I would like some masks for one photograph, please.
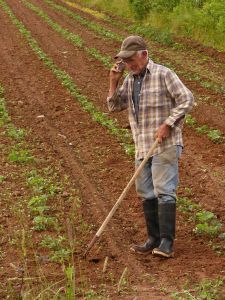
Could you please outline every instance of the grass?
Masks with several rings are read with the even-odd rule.
[[[210,238],[220,237],[224,226],[219,221],[214,213],[203,209],[200,205],[185,197],[180,197],[177,202],[178,204],[178,209],[182,212],[187,216],[188,216],[188,220],[195,223],[195,226],[193,230],[194,233],[200,236],[207,236]]]
[[[124,0],[121,7],[121,1],[113,0],[109,2],[104,0],[91,0],[79,1],[82,5],[73,4],[73,2],[63,0],[69,5],[73,6],[75,5],[77,9],[81,9],[85,12],[95,16],[95,10],[84,7],[84,3],[90,7],[98,7],[101,11],[101,19],[103,19],[102,10],[106,12],[111,12],[118,16],[125,18],[128,18],[136,25],[147,31],[147,28],[158,30],[162,36],[165,33],[169,35],[174,44],[173,35],[183,36],[194,39],[205,45],[211,46],[223,51],[225,46],[223,36],[224,14],[220,12],[224,10],[224,6],[221,1],[214,0],[212,3],[209,1],[196,1],[192,2],[188,1],[148,1],[148,3],[153,2],[152,7],[149,9],[143,8],[143,4],[142,1],[132,1]],[[170,2],[171,9],[168,9],[168,5]]]
[[[225,145],[225,137],[223,133],[219,130],[217,129],[211,128],[207,125],[198,126],[197,121],[196,119],[189,114],[186,117],[185,121],[188,126],[194,129],[197,133],[205,135],[214,143],[220,143]]]
[[[5,103],[4,94],[4,90],[2,86],[0,86],[0,128],[4,125],[10,122],[10,118],[7,111]]]
[[[77,22],[78,22],[93,31],[107,39],[111,39],[120,42],[122,42],[123,38],[121,35],[116,34],[111,31],[106,29],[102,26],[84,18],[74,12],[71,11],[65,7],[61,5],[57,4],[52,1],[48,0],[44,0],[44,2],[45,2],[51,6],[51,7],[60,12],[72,18]]]
[[[11,148],[11,149],[8,155],[8,160],[11,162],[23,163],[27,163],[34,162],[35,160],[35,158],[31,155],[30,150],[23,147],[23,143],[19,143],[15,145]]]
[[[213,280],[205,279],[197,285],[192,286],[190,289],[186,288],[179,292],[175,292],[171,295],[173,299],[178,300],[198,300],[202,299],[209,300],[218,300],[223,299],[222,295],[224,291],[223,286],[224,281],[220,278]]]

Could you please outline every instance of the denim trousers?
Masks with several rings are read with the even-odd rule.
[[[176,201],[176,191],[178,184],[179,180],[178,169],[178,161],[180,156],[182,152],[182,146],[175,145],[170,147],[164,151],[150,158],[147,162],[142,171],[136,180],[136,190],[138,195],[143,201],[158,198],[158,204],[162,204],[166,202],[175,203]],[[136,158],[135,164],[137,168],[141,164],[142,160],[138,160]]]

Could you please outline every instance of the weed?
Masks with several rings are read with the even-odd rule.
[[[5,100],[3,96],[4,90],[2,86],[0,84],[0,127],[1,127],[7,123],[10,122],[10,118],[7,111],[5,104]]]
[[[23,149],[22,146],[24,146],[20,143],[12,147],[8,156],[8,158],[11,162],[26,163],[34,162],[35,161],[34,157],[33,157],[28,149]]]
[[[69,260],[71,254],[71,250],[67,248],[63,247],[63,242],[65,242],[66,238],[62,236],[60,236],[56,238],[54,238],[50,236],[45,236],[42,240],[40,244],[41,246],[49,249],[52,250],[51,259],[53,262],[64,263],[64,262]]]
[[[205,279],[199,284],[195,286],[190,289],[185,289],[180,292],[176,292],[171,295],[175,300],[196,300],[201,299],[212,300],[221,299],[219,298],[221,295],[220,290],[223,284],[223,280],[221,279],[211,280]]]
[[[197,126],[197,122],[196,119],[189,114],[186,117],[185,121],[188,126],[191,127],[196,130],[197,133],[207,135],[207,136],[212,142],[217,143],[223,143],[225,140],[225,138],[220,130],[211,128],[207,125]]]
[[[33,220],[33,230],[39,231],[48,230],[46,229],[51,229],[53,227],[55,230],[57,227],[57,219],[54,217],[42,215],[37,215],[39,216],[35,216]]]
[[[8,136],[17,140],[20,140],[24,138],[25,136],[25,130],[23,129],[19,129],[21,128],[17,129],[13,124],[10,123],[7,127],[7,128],[6,132]]]
[[[194,118],[189,114],[187,114],[185,120],[186,124],[191,127],[194,127],[197,123],[196,119]]]
[[[117,288],[118,293],[120,293],[125,286],[127,285],[127,281],[126,277],[128,269],[127,268],[126,266],[119,280]]]
[[[222,136],[222,132],[220,130],[214,129],[213,130],[209,130],[209,133],[208,131],[207,135],[209,138],[211,140],[216,143],[220,143],[223,139],[224,141],[224,137]]]
[[[100,25],[90,21],[71,11],[63,6],[57,4],[50,0],[43,0],[56,10],[60,12],[62,12],[66,15],[71,17],[72,18],[77,22],[77,21],[86,26],[93,31],[99,34],[108,39],[112,39],[121,42],[123,39],[123,37],[114,33],[111,31],[107,29],[106,29]]]
[[[195,203],[189,199],[185,197],[183,198],[179,198],[178,200],[178,204],[179,210],[188,215],[189,215],[189,220],[191,221],[195,221],[196,225],[193,231],[198,235],[205,235],[211,237],[216,237],[220,235],[221,233],[222,225],[218,220],[214,213],[202,209],[200,205]]]
[[[0,183],[4,182],[5,178],[6,180],[5,176],[1,175],[0,176]]]
[[[222,224],[218,221],[216,216],[211,212],[203,210],[195,214],[197,215],[195,217],[195,218],[198,223],[195,228],[194,231],[196,233],[202,235],[206,234],[210,236],[218,236],[221,230]]]
[[[46,200],[47,202],[48,196],[46,195],[38,195],[40,196],[35,196],[30,199],[28,203],[28,207],[32,215],[42,215],[50,209],[49,206],[46,205]]]
[[[39,175],[36,170],[31,170],[27,175],[27,182],[28,186],[32,187],[35,193],[42,193],[52,196],[59,192],[60,191],[60,187],[51,182],[51,178],[47,178],[47,179]]]
[[[66,294],[66,299],[74,300],[76,299],[75,280],[75,273],[74,266],[68,266],[65,270],[66,279],[67,283]]]

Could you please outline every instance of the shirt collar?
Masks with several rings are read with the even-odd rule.
[[[152,71],[154,66],[154,62],[150,59],[149,59],[148,63],[146,67],[146,68],[149,72],[150,74]]]
[[[145,76],[146,72],[146,71],[150,73],[152,72],[154,63],[150,58],[148,61],[148,63],[144,69],[143,69],[139,75],[132,74],[134,73],[132,72],[129,74],[134,78],[137,76],[139,76],[143,78]]]

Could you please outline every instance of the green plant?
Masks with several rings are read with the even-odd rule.
[[[1,175],[0,176],[0,183],[1,183],[7,178],[5,176]]]
[[[71,300],[75,300],[76,298],[75,281],[75,271],[74,266],[70,266],[70,265],[65,269],[66,281],[66,299]]]
[[[189,216],[189,220],[191,221],[195,221],[196,224],[194,229],[193,232],[198,235],[203,235],[211,237],[211,238],[219,236],[221,233],[222,225],[218,220],[214,213],[202,209],[200,205],[196,203],[185,197],[179,197],[177,201],[179,210]]]
[[[212,129],[214,130],[209,130],[209,133],[208,131],[207,135],[211,141],[212,140],[213,142],[220,143],[223,139],[224,141],[224,136],[223,138],[222,133],[220,130]]]
[[[195,218],[196,222],[198,222],[194,230],[195,233],[201,235],[218,236],[221,231],[222,224],[218,221],[216,216],[211,212],[203,210],[199,212],[197,212]]]
[[[43,193],[47,195],[52,196],[56,194],[56,193],[60,191],[60,187],[51,182],[51,178],[45,178],[38,174],[37,171],[38,170],[31,170],[27,175],[27,184],[31,187],[32,187],[35,193]]]
[[[71,17],[72,18],[77,22],[77,21],[86,26],[93,31],[99,34],[108,39],[112,39],[121,42],[123,39],[123,37],[105,28],[99,24],[97,24],[88,20],[72,11],[61,5],[57,4],[50,0],[43,0],[56,10],[60,12],[62,12],[66,15]]]
[[[7,111],[5,103],[5,100],[3,96],[4,90],[2,86],[0,84],[0,127],[2,127],[2,126],[10,121],[10,118]]]
[[[69,260],[70,259],[71,251],[70,249],[64,247],[63,244],[66,240],[66,238],[62,236],[60,236],[56,238],[54,238],[50,236],[45,236],[40,243],[42,247],[49,248],[51,251],[52,249],[51,257],[50,257],[53,262],[64,263],[64,262]]]
[[[204,279],[200,284],[196,285],[190,289],[183,289],[182,291],[178,292],[173,292],[171,296],[176,300],[198,300],[202,299],[209,300],[220,300],[220,297],[224,291],[222,287],[223,283],[223,280],[219,278],[214,280]]]
[[[46,230],[52,228],[52,227],[55,228],[57,227],[57,219],[54,217],[42,215],[37,215],[39,216],[35,216],[33,220],[33,230],[40,231]]]
[[[151,6],[151,1],[147,0],[146,1],[138,0],[129,0],[129,4],[130,8],[133,13],[134,17],[138,20],[142,20],[148,16]]]
[[[185,120],[186,124],[191,127],[194,127],[197,123],[196,119],[189,114],[187,114]]]
[[[18,130],[13,124],[9,123],[11,124],[8,124],[6,132],[9,137],[19,140],[23,139],[25,135],[25,130],[20,128]]]
[[[12,147],[8,156],[8,158],[11,162],[26,163],[33,162],[35,160],[28,149],[23,149],[22,146],[24,146],[20,143]]]
[[[40,196],[35,196],[30,199],[28,203],[28,207],[31,213],[31,214],[36,215],[42,215],[50,209],[49,206],[46,205],[46,200],[47,202],[48,196],[46,195],[38,195]]]

